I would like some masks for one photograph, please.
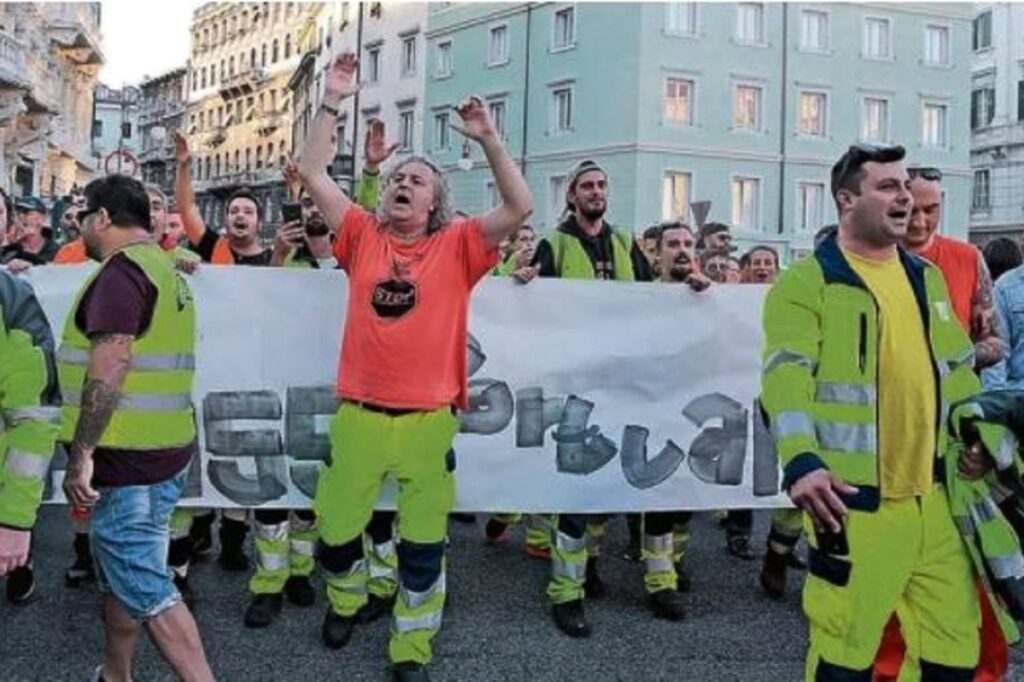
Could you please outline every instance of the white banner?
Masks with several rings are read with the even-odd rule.
[[[681,285],[540,280],[523,287],[506,278],[487,278],[473,293],[470,327],[471,409],[462,415],[463,431],[456,440],[459,509],[477,511],[579,512],[776,507],[789,503],[780,495],[777,459],[757,410],[762,286],[727,286],[696,295]],[[333,391],[348,285],[343,273],[281,269],[203,267],[190,280],[197,304],[199,337],[195,397],[203,467],[194,467],[185,503],[196,506],[309,506],[321,462],[329,454],[328,425],[338,404]],[[72,300],[92,265],[35,268],[29,275],[59,341]],[[55,460],[48,499],[59,502],[64,456]],[[389,505],[395,491],[386,486],[381,504]]]

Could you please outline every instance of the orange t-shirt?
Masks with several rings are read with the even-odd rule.
[[[979,283],[978,265],[981,253],[971,244],[936,234],[929,248],[919,254],[924,258],[936,265],[944,275],[953,308],[967,333],[971,333],[971,314],[972,302]]]
[[[342,398],[402,409],[434,409],[453,404],[462,409],[468,408],[467,367],[467,323],[470,293],[477,282],[489,273],[499,260],[499,250],[486,245],[479,217],[453,221],[434,234],[408,245],[384,230],[375,215],[352,205],[344,215],[334,250],[336,258],[349,277],[349,299],[338,373],[337,394]]]
[[[61,247],[56,254],[52,263],[55,264],[74,264],[87,262],[89,260],[86,251],[83,239],[81,237]]]

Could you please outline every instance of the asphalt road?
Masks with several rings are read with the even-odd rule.
[[[495,548],[482,543],[483,515],[476,526],[451,523],[452,548],[445,625],[435,644],[434,680],[470,681],[661,680],[704,682],[801,680],[807,632],[799,611],[798,578],[785,602],[776,602],[762,596],[756,583],[760,563],[737,560],[724,553],[724,535],[709,514],[696,519],[688,562],[694,589],[687,595],[688,617],[683,623],[653,620],[644,607],[641,568],[619,558],[627,540],[624,520],[612,521],[601,572],[609,588],[606,597],[588,602],[588,615],[595,632],[588,640],[571,640],[555,630],[543,591],[549,566],[522,553],[522,528],[507,547]],[[387,620],[357,629],[350,645],[338,653],[325,650],[318,639],[325,602],[322,592],[315,607],[304,610],[288,606],[272,627],[260,631],[244,630],[241,620],[247,601],[247,576],[225,573],[212,561],[195,566],[192,579],[199,593],[197,617],[209,659],[219,680],[386,680]],[[65,507],[48,507],[42,512],[37,539],[37,571],[40,599],[25,607],[12,607],[0,598],[0,680],[88,680],[101,660],[102,638],[98,596],[94,589],[72,590],[63,586],[63,570],[70,561],[70,528]],[[139,681],[174,679],[149,642],[143,642],[136,656],[135,679]],[[1012,680],[1024,680],[1024,655],[1015,651]],[[755,537],[764,538],[769,518],[762,512],[756,515]]]

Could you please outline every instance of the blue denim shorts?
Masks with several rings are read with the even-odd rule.
[[[184,488],[188,472],[187,468],[175,476],[158,484],[99,488],[100,497],[92,510],[90,528],[91,548],[97,571],[97,579],[101,590],[113,594],[132,618],[140,621],[152,618],[180,602],[181,597],[173,582],[167,561],[170,532],[170,518]]]

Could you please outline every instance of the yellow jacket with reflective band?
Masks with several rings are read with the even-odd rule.
[[[0,525],[27,530],[34,525],[59,427],[59,393],[53,363],[53,340],[49,325],[30,285],[0,269]]]
[[[763,311],[764,347],[761,401],[769,419],[785,474],[783,484],[787,488],[804,474],[826,467],[859,491],[845,502],[853,509],[875,511],[886,491],[880,490],[880,467],[878,447],[878,393],[879,309],[867,286],[849,265],[834,236],[824,241],[811,257],[798,262],[782,273],[767,295]],[[946,418],[951,404],[975,394],[981,385],[973,370],[974,348],[951,308],[944,278],[939,270],[922,259],[900,250],[898,256],[911,284],[918,308],[906,314],[920,314],[927,334],[937,391],[936,460],[945,454],[947,446]]]
[[[124,449],[149,450],[188,445],[196,436],[191,394],[194,380],[195,312],[192,294],[183,277],[175,270],[170,258],[156,244],[138,244],[118,251],[138,265],[157,290],[158,294],[149,328],[132,342],[131,364],[123,385],[119,403],[100,441],[100,446]],[[83,296],[107,262],[84,283],[66,320],[62,342],[57,355],[60,385],[63,396],[61,441],[71,442],[77,422],[82,389],[85,383],[91,341],[75,325],[75,318]]]
[[[555,266],[559,279],[595,279],[593,264],[579,240],[576,236],[560,231],[555,231],[545,237],[551,245],[554,254]],[[612,230],[612,253],[615,277],[615,281],[633,281],[635,277],[631,260],[632,236],[618,230]]]

